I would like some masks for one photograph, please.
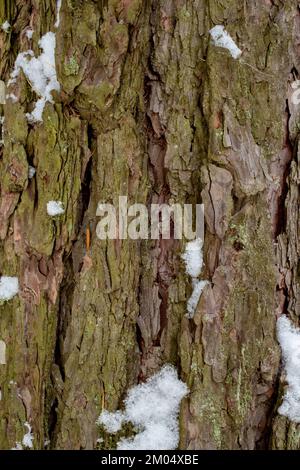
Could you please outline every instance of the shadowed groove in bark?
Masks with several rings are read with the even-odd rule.
[[[65,254],[63,259],[64,273],[60,288],[59,303],[57,315],[56,342],[54,352],[54,362],[52,367],[51,380],[51,384],[46,391],[46,402],[48,407],[50,402],[50,410],[48,413],[48,421],[46,434],[49,438],[51,448],[55,448],[56,439],[58,430],[56,428],[58,421],[58,408],[61,404],[65,382],[65,365],[66,357],[64,351],[64,343],[72,314],[72,306],[74,298],[74,291],[76,284],[76,279],[83,263],[78,264],[78,245],[82,246],[80,251],[88,254],[90,247],[86,245],[91,242],[87,238],[90,234],[91,230],[90,223],[86,218],[91,196],[92,166],[92,148],[94,144],[92,126],[88,124],[86,129],[87,131],[87,160],[85,164],[79,197],[79,201],[77,219],[77,233],[75,239],[72,243],[70,252]]]
[[[297,55],[290,59],[291,43],[297,44],[297,32],[292,29],[298,2],[218,2],[205,0],[169,1],[63,1],[60,27],[57,31],[57,66],[62,92],[55,96],[55,105],[46,105],[44,123],[25,133],[24,116],[35,96],[21,76],[18,84],[21,102],[5,104],[8,149],[1,159],[1,193],[4,220],[8,225],[7,235],[1,243],[1,272],[19,275],[22,288],[19,298],[1,308],[0,332],[7,344],[13,336],[16,344],[7,348],[9,361],[0,371],[0,384],[3,398],[0,413],[0,444],[9,448],[22,438],[25,419],[32,423],[36,447],[43,447],[43,437],[51,439],[51,448],[95,448],[98,435],[95,421],[102,408],[117,410],[129,387],[149,376],[167,361],[174,364],[192,392],[181,409],[181,448],[254,448],[298,446],[296,428],[275,412],[282,393],[281,373],[275,331],[276,315],[287,312],[296,323],[299,264],[296,260],[296,177],[298,136],[286,133],[295,109],[285,109],[287,75],[299,69]],[[134,202],[161,203],[177,200],[181,203],[201,202],[201,194],[205,194],[212,213],[207,212],[203,276],[212,282],[201,298],[192,321],[184,317],[191,286],[179,257],[184,245],[172,240],[100,243],[95,234],[95,213],[98,200],[117,201],[120,192]],[[7,81],[18,52],[28,48],[24,33],[31,23],[35,30],[31,48],[39,53],[37,41],[54,24],[55,2],[13,2],[5,0],[0,9],[13,26],[10,36],[1,33],[1,79]],[[16,146],[15,159],[20,164],[24,147],[28,163],[37,166],[37,175],[17,193],[7,177],[10,154]],[[208,31],[215,24],[224,24],[244,52],[240,63],[211,44]],[[54,196],[64,198],[67,214],[55,221],[45,218],[45,202]],[[273,259],[274,238],[279,237],[280,262]],[[274,162],[274,178],[280,177],[280,193],[268,172]],[[266,201],[265,191],[269,183],[273,199]],[[267,217],[270,207],[272,211],[273,234]],[[17,383],[17,391],[8,385],[11,380]],[[279,282],[273,272],[280,266]],[[283,142],[287,153],[279,157]],[[11,204],[11,213],[4,211]]]
[[[294,141],[291,140],[289,128],[289,124],[291,115],[290,113],[288,99],[286,101],[286,140],[285,144],[288,149],[290,156],[289,160],[287,161],[283,170],[282,179],[282,189],[281,194],[278,201],[278,207],[276,228],[275,237],[276,240],[278,236],[286,231],[287,221],[286,201],[288,193],[288,176],[290,172],[291,164],[297,154],[298,150],[298,142],[300,134],[299,132]]]

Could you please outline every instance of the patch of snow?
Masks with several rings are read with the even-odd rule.
[[[32,29],[28,29],[26,32],[26,37],[30,40],[32,39],[33,33],[34,31]]]
[[[203,265],[203,256],[202,252],[203,242],[200,238],[194,240],[187,243],[184,254],[182,256],[185,262],[186,266],[186,271],[191,277],[196,278],[200,275]]]
[[[60,86],[57,79],[55,64],[55,56],[56,38],[54,32],[47,32],[39,41],[39,46],[43,51],[40,56],[36,58],[32,50],[19,53],[16,59],[14,69],[9,80],[8,85],[14,84],[22,69],[32,88],[40,98],[36,103],[34,110],[26,115],[30,123],[41,122],[44,108],[47,102],[53,103],[51,92],[55,90],[60,91]]]
[[[5,116],[0,116],[0,124],[3,125],[5,120]]]
[[[62,3],[62,0],[57,0],[56,5],[56,11],[57,9],[56,17],[56,21],[54,25],[56,29],[57,28],[58,28],[60,24],[60,11]]]
[[[169,419],[167,424],[161,423],[151,423],[147,426],[146,426],[145,430],[136,435],[133,439],[122,439],[119,444],[117,448],[119,450],[172,450],[176,448],[178,444],[179,438],[179,434],[176,428],[176,423],[172,422],[174,421]]]
[[[139,433],[131,438],[121,439],[117,446],[117,450],[173,450],[178,446],[179,438],[178,414],[181,400],[187,395],[188,389],[186,385],[178,379],[176,370],[172,366],[166,365],[158,373],[153,376],[145,383],[136,386],[129,390],[125,403],[125,408],[124,412],[117,411],[116,413],[102,412],[98,420],[98,424],[103,424],[105,428],[109,433],[116,414],[117,414],[116,422],[118,423],[118,429],[120,429],[120,423],[131,422]]]
[[[35,176],[36,172],[36,170],[33,166],[29,166],[28,173],[28,178],[31,179]]]
[[[29,74],[29,64],[30,60],[27,60],[27,56],[32,57],[34,57],[34,54],[32,50],[28,50],[18,54],[14,65],[14,69],[11,74],[9,80],[7,84],[8,87],[16,83],[16,80],[19,75],[21,69],[23,69],[25,75],[27,78],[27,71]]]
[[[33,443],[34,437],[31,431],[32,431],[31,425],[27,422],[25,422],[24,425],[27,429],[27,432],[23,437],[22,443],[24,447],[31,448],[33,448]]]
[[[124,420],[124,415],[121,411],[117,411],[112,413],[106,410],[103,410],[100,416],[97,421],[98,425],[103,425],[107,432],[113,434],[114,434],[121,430]]]
[[[29,122],[31,123],[42,122],[43,120],[42,118],[44,109],[47,101],[44,97],[42,97],[36,102],[34,110],[30,113],[26,113],[26,116]]]
[[[193,318],[195,311],[200,299],[203,290],[206,285],[210,282],[206,280],[193,280],[193,290],[192,294],[187,303],[187,317],[189,318]]]
[[[54,216],[63,214],[65,211],[63,207],[63,203],[60,201],[49,201],[47,204],[47,212],[49,216]]]
[[[2,300],[6,301],[11,300],[14,296],[18,294],[19,290],[19,282],[17,277],[1,276],[0,279],[0,300]]]
[[[6,363],[6,343],[4,341],[0,340],[0,363],[1,365],[5,365]]]
[[[9,22],[7,20],[2,24],[1,28],[4,32],[8,33],[11,26]]]
[[[214,45],[228,50],[234,59],[238,59],[242,53],[241,49],[238,48],[238,47],[231,37],[222,25],[217,25],[210,30],[210,32]]]
[[[277,320],[277,335],[282,351],[288,387],[283,399],[282,403],[278,410],[278,413],[288,418],[295,423],[300,423],[300,329],[295,327],[287,317],[284,315]]]
[[[200,276],[203,266],[203,254],[202,250],[203,246],[203,239],[198,238],[192,241],[191,241],[186,244],[185,251],[182,257],[184,259],[186,267],[186,272],[192,277],[193,289],[192,294],[187,303],[187,318],[193,318],[195,311],[199,301],[201,295],[204,288],[209,282],[205,280],[199,280],[198,277]]]

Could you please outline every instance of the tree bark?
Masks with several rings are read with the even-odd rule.
[[[82,449],[113,448],[116,442],[94,424],[102,409],[119,409],[129,387],[148,378],[166,363],[172,363],[191,392],[182,403],[180,415],[180,449],[300,449],[300,426],[277,414],[284,390],[284,376],[276,333],[276,320],[283,312],[299,325],[300,307],[299,268],[299,108],[291,103],[292,83],[300,69],[299,52],[300,18],[297,0],[227,0],[62,0],[59,28],[55,28],[56,2],[52,0],[3,1],[0,5],[0,24],[7,20],[11,25],[9,32],[0,31],[0,79],[7,84],[18,53],[32,48],[37,57],[40,53],[38,41],[48,30],[56,33],[56,68],[61,90],[53,94],[55,103],[46,103],[42,124],[28,124],[25,113],[31,111],[36,97],[23,74],[6,90],[18,98],[0,105],[4,145],[0,149],[0,274],[19,277],[20,293],[10,301],[0,304],[0,339],[6,343],[6,364],[0,365],[0,449],[10,449],[23,439],[25,422],[31,423],[35,449]],[[119,195],[126,195],[130,203],[205,203],[204,278],[211,282],[201,297],[193,320],[186,317],[186,304],[192,290],[181,256],[185,243],[178,240],[99,240],[96,235],[98,201],[118,204]],[[244,53],[235,61],[228,51],[213,45],[208,31],[215,25],[223,25]],[[60,218],[48,217],[46,206],[49,200],[61,200],[66,210]],[[35,177],[28,179],[28,165],[36,167]],[[29,27],[35,31],[31,40],[25,34]]]

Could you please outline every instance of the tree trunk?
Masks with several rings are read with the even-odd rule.
[[[1,105],[3,144],[0,150],[0,275],[19,277],[20,293],[11,300],[0,303],[0,340],[6,344],[5,364],[0,364],[0,449],[10,449],[23,440],[25,421],[31,424],[35,449],[80,449],[113,448],[116,442],[94,424],[102,409],[119,409],[129,387],[149,377],[167,363],[173,364],[190,391],[180,407],[180,449],[300,449],[300,426],[276,413],[283,396],[284,376],[276,333],[276,319],[284,312],[298,325],[300,312],[299,263],[299,108],[291,102],[292,84],[300,69],[299,52],[300,18],[297,1],[263,0],[62,0],[59,26],[54,26],[57,14],[55,0],[3,0],[0,5],[0,23],[10,22],[9,30],[0,32],[0,78],[6,85],[6,93],[16,95]],[[99,240],[96,234],[98,201],[118,205],[119,195],[128,196],[128,203],[205,203],[204,279],[209,280],[192,319],[185,316],[192,287],[181,256],[186,242],[179,240]],[[56,68],[60,91],[53,92],[54,102],[45,104],[42,123],[31,124],[26,117],[38,98],[22,71],[9,87],[8,83],[18,53],[32,48],[37,58],[41,52],[38,42],[49,31],[56,32]],[[213,44],[209,31],[214,25],[223,25],[243,52],[239,59],[234,59],[227,50]],[[66,212],[55,219],[47,215],[47,201],[62,201]],[[29,165],[37,170],[33,178],[28,178]],[[33,29],[32,39],[25,31]]]

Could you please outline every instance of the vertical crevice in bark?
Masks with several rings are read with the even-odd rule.
[[[55,445],[56,431],[56,427],[58,419],[58,409],[61,404],[63,392],[65,377],[64,360],[65,362],[64,349],[64,343],[66,336],[68,326],[71,318],[73,298],[76,281],[73,269],[71,254],[65,256],[63,261],[64,267],[64,276],[60,287],[59,302],[57,314],[56,342],[54,352],[54,359],[51,370],[51,382],[49,386],[46,390],[46,417],[48,413],[48,420],[46,430],[46,434],[52,446]],[[50,409],[47,414],[47,409],[50,405]]]
[[[25,116],[36,96],[21,72],[14,89],[19,100],[0,105],[5,115],[5,145],[1,150],[1,199],[0,203],[1,273],[19,276],[21,294],[0,308],[0,335],[7,345],[7,364],[0,366],[1,407],[0,414],[0,444],[9,448],[22,438],[26,418],[32,423],[35,447],[43,447],[43,431],[52,448],[95,448],[99,431],[94,423],[102,408],[117,409],[131,384],[144,380],[168,361],[174,364],[190,389],[190,396],[184,401],[181,413],[182,449],[239,449],[300,447],[297,427],[275,414],[283,386],[275,328],[276,317],[286,312],[296,325],[299,315],[299,225],[297,209],[299,205],[298,116],[296,108],[285,104],[287,73],[298,79],[298,46],[300,19],[297,1],[282,2],[185,0],[63,1],[60,28],[54,28],[56,0],[5,2],[0,3],[1,22],[7,19],[13,26],[8,34],[0,30],[0,75],[6,84],[18,53],[31,48],[39,55],[38,39],[49,30],[56,33],[56,67],[61,89],[45,107],[43,123],[28,126]],[[98,241],[95,232],[97,201],[117,203],[120,194],[128,196],[128,201],[152,204],[205,202],[206,227],[202,278],[210,281],[201,296],[193,318],[186,318],[187,302],[193,289],[180,256],[185,242],[174,240],[173,227],[170,240],[134,241],[130,240]],[[243,52],[239,60],[213,44],[208,30],[215,24],[223,24]],[[46,211],[48,200],[62,200],[66,210],[60,217],[50,218]],[[28,164],[36,167],[36,175],[28,182]],[[16,165],[22,169],[21,182],[15,183]],[[29,27],[35,30],[32,41],[25,36]],[[296,51],[291,61],[292,40]],[[297,13],[295,29],[291,27]]]
[[[141,335],[139,343],[141,348],[141,367],[140,378],[144,379],[152,373],[161,365],[163,346],[162,340],[168,321],[169,294],[168,292],[171,281],[175,274],[172,262],[176,245],[174,238],[174,227],[171,226],[170,240],[163,240],[161,234],[158,240],[146,242],[150,250],[150,262],[153,269],[150,279],[150,294],[147,288],[140,288],[140,315],[137,321]],[[156,25],[152,18],[152,29],[149,40],[149,56],[147,66],[147,74],[144,80],[145,126],[147,135],[148,170],[151,186],[148,196],[148,208],[153,204],[169,204],[171,193],[168,181],[168,171],[165,160],[167,145],[164,126],[158,111],[159,99],[157,94],[163,85],[153,63],[153,56],[155,47],[154,38]],[[149,295],[153,298],[151,306],[146,299]],[[142,275],[142,285],[149,281]],[[154,9],[151,14],[155,15]]]
[[[279,200],[280,205],[276,246],[278,274],[277,295],[277,316],[284,314],[297,326],[299,326],[299,306],[300,302],[299,289],[299,278],[298,263],[300,251],[299,244],[299,205],[300,201],[299,184],[299,142],[300,134],[298,125],[299,119],[298,107],[293,100],[294,87],[287,98],[286,146],[289,150],[282,173],[283,177],[283,184],[281,196]],[[284,365],[281,359],[278,377],[276,398],[273,409],[273,417],[269,439],[269,449],[300,449],[300,426],[283,416],[278,414],[277,410],[282,401],[285,390],[285,372]],[[290,80],[295,83],[298,78],[298,72],[295,63],[290,72]],[[300,23],[299,7],[294,19],[294,27],[298,35]],[[297,50],[294,59],[296,64],[298,60]],[[280,215],[282,220],[280,223]]]
[[[66,252],[63,258],[64,274],[60,287],[57,315],[57,321],[54,352],[54,359],[51,370],[50,384],[46,391],[46,397],[45,401],[46,405],[45,415],[47,416],[45,433],[49,442],[48,446],[55,448],[57,436],[59,432],[59,416],[61,409],[65,406],[63,402],[63,396],[65,384],[65,363],[69,353],[64,350],[64,344],[66,340],[69,325],[71,320],[74,297],[74,293],[78,276],[83,264],[82,256],[85,256],[89,252],[91,240],[91,229],[88,219],[87,213],[89,206],[91,195],[92,169],[92,148],[94,144],[94,135],[92,126],[87,123],[83,127],[86,131],[86,147],[82,147],[82,156],[83,162],[81,176],[81,189],[78,198],[78,208],[76,216],[76,230],[73,242],[72,240],[70,251]]]
[[[286,231],[287,222],[287,218],[286,201],[288,193],[288,178],[290,171],[291,164],[297,151],[297,144],[298,136],[292,140],[289,129],[291,113],[289,107],[288,98],[286,101],[286,111],[285,109],[286,117],[286,126],[284,148],[285,148],[284,159],[281,164],[280,173],[280,183],[281,189],[280,194],[278,198],[278,207],[277,211],[275,224],[274,239],[276,240],[278,236]]]

